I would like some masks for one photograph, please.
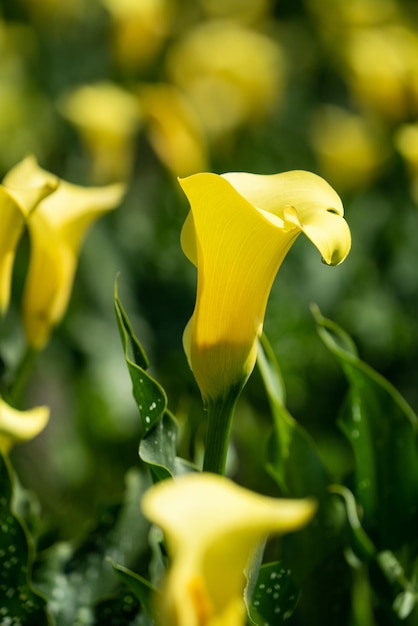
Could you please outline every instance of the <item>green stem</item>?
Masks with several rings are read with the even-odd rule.
[[[37,351],[27,345],[15,370],[12,382],[9,384],[7,392],[7,401],[12,405],[16,405],[19,401],[27,378],[29,373],[32,368]]]
[[[211,472],[222,475],[225,474],[227,454],[228,450],[232,421],[235,411],[236,404],[242,389],[242,386],[230,390],[228,396],[219,398],[215,400],[210,399],[207,404],[208,420],[208,426],[203,467],[203,471]]]

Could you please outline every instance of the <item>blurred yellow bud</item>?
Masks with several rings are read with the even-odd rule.
[[[408,169],[411,180],[411,189],[412,195],[416,203],[418,203],[418,122],[411,124],[404,124],[398,128],[394,138],[396,148],[405,161]]]
[[[283,534],[300,529],[310,521],[315,511],[315,504],[310,500],[275,499],[257,494],[235,484],[226,478],[207,473],[186,474],[177,479],[160,482],[146,493],[142,501],[142,508],[146,516],[163,529],[172,563],[164,584],[161,595],[156,602],[157,622],[163,626],[244,626],[246,622],[246,610],[244,600],[244,591],[246,583],[245,570],[251,566],[257,546],[269,533]]]
[[[388,150],[374,128],[365,117],[360,116],[338,107],[328,105],[317,109],[313,115],[310,134],[312,145],[317,156],[320,167],[321,173],[336,188],[346,191],[358,190],[370,184],[381,170],[388,156]]]
[[[343,206],[338,195],[325,180],[312,173],[303,171],[293,171],[274,175],[260,175],[244,173],[229,173],[221,176],[203,172],[179,181],[190,203],[191,209],[183,227],[181,241],[184,253],[197,268],[197,291],[195,309],[184,334],[184,348],[204,401],[227,397],[231,389],[241,387],[252,372],[256,360],[257,342],[262,330],[267,302],[274,279],[287,253],[299,234],[303,232],[319,250],[324,261],[331,265],[340,264],[350,251],[351,238],[348,226],[343,217]]]
[[[39,349],[46,343],[53,328],[61,319],[67,307],[72,288],[79,250],[91,224],[105,213],[116,208],[121,200],[125,189],[123,184],[115,184],[102,187],[85,188],[60,180],[58,189],[39,203],[35,211],[30,214],[28,222],[31,244],[30,261],[23,296],[23,322],[27,341],[32,348]],[[21,162],[8,175],[16,186],[22,181],[29,185],[31,182],[49,178],[50,174],[41,168],[32,156]]]
[[[113,24],[113,44],[115,57],[121,68],[130,69],[140,68],[152,62],[169,33],[173,8],[171,0],[102,0],[103,5],[107,8],[111,16]]]
[[[35,437],[44,429],[48,422],[50,412],[48,407],[44,406],[38,407],[28,410],[21,411],[14,408],[9,405],[0,397],[0,452],[4,453],[8,453],[14,444],[20,443],[31,440]]]
[[[387,25],[354,29],[347,39],[344,54],[347,80],[357,101],[367,109],[391,121],[398,121],[418,112],[418,35],[408,28],[395,23]]]
[[[140,112],[138,102],[134,95],[113,83],[103,82],[79,87],[62,96],[57,104],[62,115],[75,125],[87,152],[92,160],[93,180],[100,182],[112,182],[118,180],[126,180],[131,172],[134,155],[135,136],[140,124]]]
[[[168,169],[176,176],[186,176],[196,172],[206,170],[208,162],[205,136],[202,126],[193,106],[182,92],[174,86],[166,84],[140,86],[139,96],[144,117],[144,123],[151,143],[156,153]]]

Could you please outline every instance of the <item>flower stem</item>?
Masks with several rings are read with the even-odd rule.
[[[221,397],[214,400],[210,399],[207,403],[208,421],[208,427],[203,467],[203,471],[211,472],[222,475],[225,475],[227,457],[232,421],[235,411],[236,404],[242,389],[242,386],[232,388],[226,397]]]
[[[10,404],[14,405],[19,402],[27,377],[32,367],[37,351],[31,347],[27,346],[15,370],[13,379],[7,390],[7,399]]]

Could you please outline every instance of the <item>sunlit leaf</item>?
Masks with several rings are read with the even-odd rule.
[[[143,432],[139,448],[139,454],[141,459],[150,466],[155,477],[159,480],[170,477],[191,469],[188,463],[176,456],[177,424],[175,418],[167,409],[167,398],[164,390],[161,386],[146,370],[149,364],[148,360],[142,347],[135,335],[126,313],[119,299],[116,286],[114,295],[116,315],[124,350],[125,358],[132,383],[133,395],[139,410]]]

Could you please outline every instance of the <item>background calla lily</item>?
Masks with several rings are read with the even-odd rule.
[[[27,341],[34,349],[41,349],[46,342],[52,329],[61,319],[66,309],[71,292],[79,250],[90,225],[103,214],[117,207],[123,195],[125,188],[121,183],[100,187],[85,188],[61,180],[55,193],[41,201],[28,220],[31,243],[31,249],[29,267],[23,295],[23,322]],[[49,176],[32,158],[25,168],[16,167],[12,178],[17,181],[24,176],[29,181]]]
[[[253,369],[256,360],[257,338],[261,334],[267,301],[276,274],[289,249],[302,231],[316,246],[327,264],[336,265],[343,261],[350,250],[351,240],[349,228],[343,217],[343,206],[337,193],[320,176],[304,171],[293,171],[274,175],[260,175],[241,173],[219,175],[208,173],[198,174],[179,180],[192,208],[183,227],[181,240],[184,253],[197,268],[197,293],[194,313],[184,333],[184,347],[203,398],[207,400],[227,395],[232,388],[243,385]]]
[[[22,176],[16,177],[14,173],[16,169],[11,170],[0,186],[0,218],[1,222],[0,237],[0,314],[4,314],[9,306],[12,272],[16,249],[26,221],[30,213],[39,202],[57,188],[58,180],[52,175],[48,174],[30,179],[27,179],[25,174],[33,159],[29,157],[20,163],[17,169],[21,170]]]
[[[175,480],[165,481],[151,488],[143,498],[142,507],[146,516],[164,531],[172,564],[157,609],[161,623],[167,626],[237,626],[245,624],[245,608],[243,595],[246,582],[244,571],[250,564],[258,544],[270,533],[285,533],[299,529],[310,520],[315,510],[315,504],[310,500],[297,500],[275,499],[257,494],[235,484],[229,480],[210,473],[197,473],[185,475]]]
[[[15,409],[8,404],[0,397],[0,452],[7,453],[14,444],[30,440],[37,436],[45,427],[48,423],[50,412],[48,407],[44,406],[36,407],[32,409],[23,411]]]

